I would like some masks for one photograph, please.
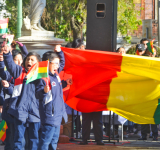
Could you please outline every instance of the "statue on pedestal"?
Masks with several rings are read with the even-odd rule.
[[[41,31],[45,30],[41,27],[41,22],[40,24],[42,14],[44,9],[46,5],[46,0],[31,0],[30,9],[29,17],[31,26],[31,29],[38,30],[43,30]]]
[[[30,8],[30,12],[28,17],[27,15],[25,19],[24,17],[22,29],[25,30],[31,30],[31,29],[39,31],[45,31],[45,30],[41,25],[40,20],[41,22],[41,17],[44,9],[46,5],[46,0],[31,0]]]

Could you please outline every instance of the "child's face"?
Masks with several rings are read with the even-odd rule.
[[[32,56],[28,56],[26,59],[25,63],[25,67],[28,71],[32,66],[33,65],[38,62],[36,56],[30,55]]]
[[[22,56],[23,55],[19,54],[15,56],[13,60],[14,60],[15,64],[19,65],[20,67],[23,61]]]
[[[119,53],[125,54],[126,52],[124,48],[120,48],[118,52]]]
[[[58,70],[60,62],[59,58],[55,58],[50,62],[49,63],[49,71],[53,74]]]
[[[143,41],[142,44],[144,44],[145,48],[146,49],[147,49],[147,45],[148,41]]]

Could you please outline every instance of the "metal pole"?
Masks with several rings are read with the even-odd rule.
[[[22,21],[22,0],[17,0],[17,8],[18,12],[17,17],[17,37],[16,35],[17,38],[21,37],[21,33]]]
[[[72,109],[72,126],[71,137],[74,138],[74,109]]]

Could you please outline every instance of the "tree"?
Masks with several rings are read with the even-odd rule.
[[[87,0],[47,0],[46,4],[46,8],[44,10],[41,21],[42,26],[47,30],[52,31],[54,31],[56,37],[65,39],[67,41],[71,41],[76,38],[82,38],[82,32],[84,32],[85,34],[86,29],[85,22],[86,24],[87,8]],[[136,31],[138,27],[143,22],[136,16],[138,16],[140,12],[136,10],[135,11],[135,6],[133,2],[133,0],[118,0],[118,9],[117,26],[117,30],[121,35],[125,37],[126,40],[131,40],[131,38],[128,33],[132,33],[135,29]],[[5,9],[12,14],[9,22],[9,29],[10,29],[12,33],[16,34],[17,11],[17,0],[6,0],[6,4]],[[23,0],[23,17],[24,17],[29,14],[29,6],[30,0]]]
[[[121,35],[125,37],[125,38],[128,43],[131,39],[131,35],[130,37],[129,33],[133,33],[134,31],[138,29],[138,28],[142,23],[143,22],[139,19],[138,18],[140,14],[140,11],[135,9],[135,3],[134,5],[133,0],[119,0],[118,3],[118,9],[117,26],[117,32],[121,34]]]
[[[43,26],[48,30],[52,30],[54,31],[56,36],[60,38],[64,38],[67,41],[72,41],[72,40],[77,38],[81,38],[81,33],[83,29],[83,26],[86,21],[86,0],[48,0],[47,3],[45,10],[42,17],[42,26]]]
[[[7,18],[9,17],[9,22],[8,27],[11,33],[16,35],[17,29],[17,25],[16,27],[17,23],[17,0],[5,0],[6,5],[1,4],[0,10],[4,10],[2,9],[8,10],[6,11],[10,14],[5,14],[6,19]],[[24,18],[27,14],[28,16],[29,8],[29,4],[30,0],[23,0],[23,16]]]

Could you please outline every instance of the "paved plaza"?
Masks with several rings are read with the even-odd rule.
[[[93,139],[95,139],[94,138],[91,133],[91,139],[87,142],[90,144],[86,145],[79,145],[79,141],[80,143],[81,139],[75,139],[69,143],[59,143],[57,149],[58,150],[149,150],[147,149],[153,150],[155,149],[160,150],[160,135],[158,141],[152,141],[152,138],[149,138],[149,133],[147,140],[143,141],[136,140],[140,137],[136,137],[138,136],[133,134],[129,135],[128,134],[128,138],[124,138],[123,142],[120,136],[119,141],[115,140],[111,140],[112,143],[108,143],[108,141],[106,137],[104,135],[104,140],[103,140],[105,144],[104,146],[96,145],[96,144]],[[4,150],[4,145],[0,145],[0,150]],[[115,144],[113,143],[114,141],[115,143]]]

